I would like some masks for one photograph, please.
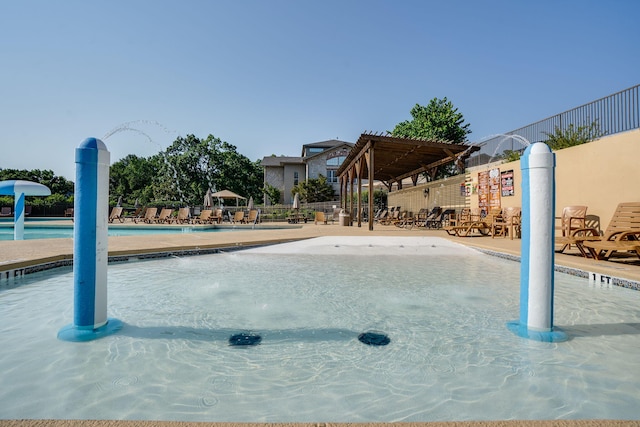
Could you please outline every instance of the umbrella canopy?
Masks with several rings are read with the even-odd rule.
[[[239,199],[246,200],[246,198],[239,195],[229,190],[223,190],[212,194],[212,197],[215,197],[219,199],[236,199],[236,206],[238,206],[238,201]]]
[[[136,208],[136,210],[139,206],[139,199],[137,198],[135,199],[134,208]]]
[[[44,185],[30,181],[20,180],[7,180],[0,182],[0,195],[11,195],[15,196],[14,211],[14,240],[23,240],[24,233],[25,196],[47,196],[51,195],[50,189]]]
[[[293,204],[292,208],[298,210],[300,206],[299,194],[297,192],[294,197]]]
[[[248,211],[249,210],[252,210],[254,207],[254,201],[252,195],[249,199],[247,206]]]
[[[116,206],[119,207],[121,207],[122,203],[122,196],[119,196],[117,202]]]
[[[205,194],[203,204],[205,208],[211,208],[213,205],[213,198],[211,189],[209,188]]]

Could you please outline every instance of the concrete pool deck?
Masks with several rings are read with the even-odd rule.
[[[239,248],[294,241],[324,236],[425,236],[438,237],[482,250],[513,257],[520,256],[520,240],[485,237],[454,237],[441,230],[427,230],[420,228],[408,230],[390,226],[377,226],[370,232],[366,224],[361,227],[345,227],[337,225],[324,225],[305,224],[284,229],[253,229],[249,226],[240,226],[248,230],[219,233],[194,233],[109,237],[109,252],[111,256],[132,256],[157,253]],[[529,426],[533,427],[570,426],[590,427],[595,426],[640,426],[640,421],[602,420],[495,421],[459,422],[395,423],[231,423],[177,422],[98,420],[0,420],[0,426],[30,427],[43,426],[66,427],[86,426],[93,427],[148,427],[152,426],[169,427],[331,427],[413,427],[500,427]],[[46,239],[44,240],[0,241],[0,269],[2,273],[1,286],[9,272],[62,260],[71,260],[73,253],[73,239]],[[640,263],[630,259],[625,262],[597,261],[581,257],[575,249],[569,254],[556,254],[556,265],[581,271],[593,272],[634,282],[640,284]]]
[[[521,240],[483,236],[463,237],[449,236],[444,230],[433,230],[415,227],[411,230],[390,226],[376,225],[373,231],[369,231],[367,225],[347,227],[335,224],[323,225],[305,224],[278,229],[268,228],[274,224],[266,223],[254,229],[249,225],[235,227],[243,230],[215,233],[184,233],[132,236],[109,237],[109,256],[134,256],[138,255],[169,252],[178,253],[185,251],[208,251],[219,249],[238,248],[287,242],[324,236],[427,236],[438,237],[489,252],[512,257],[519,257]],[[10,241],[0,241],[0,272],[3,280],[9,275],[22,274],[23,269],[44,264],[71,260],[73,255],[73,239],[69,238],[53,239]],[[630,282],[637,287],[640,282],[640,261],[636,258],[612,258],[612,261],[598,261],[581,257],[575,248],[564,254],[555,253],[555,266],[580,272],[592,272]],[[68,225],[68,221],[60,221]]]

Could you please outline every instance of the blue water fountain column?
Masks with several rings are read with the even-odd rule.
[[[566,340],[568,335],[553,326],[554,267],[555,156],[544,142],[537,142],[528,146],[521,157],[522,183],[522,230],[521,253],[520,302],[520,316],[519,321],[508,322],[507,327],[518,336],[544,342],[557,342]]]
[[[58,334],[59,339],[69,341],[87,341],[103,337],[119,330],[123,323],[117,319],[107,318],[107,276],[108,254],[108,189],[110,154],[103,142],[95,138],[86,138],[76,150],[76,178],[74,200],[74,249],[73,264],[74,286],[74,317],[73,324],[63,327]]]

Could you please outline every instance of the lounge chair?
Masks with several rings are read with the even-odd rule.
[[[249,212],[247,220],[247,223],[255,223],[260,222],[259,213],[260,212],[256,209],[253,209],[249,211]]]
[[[119,207],[115,206],[117,207],[112,208],[108,221],[109,223],[113,223],[114,220],[119,220],[121,223],[124,222],[123,211],[123,207]]]
[[[448,224],[449,219],[455,215],[455,209],[446,209],[442,211],[438,215],[432,219],[427,220],[426,223],[427,228],[433,228],[440,229]]]
[[[424,215],[419,213],[414,224],[419,227],[423,227],[427,228],[428,221],[432,221],[440,215],[442,210],[438,205]]]
[[[145,215],[141,218],[133,218],[134,222],[136,223],[140,220],[141,220],[145,223],[149,224],[155,221],[157,214],[157,208],[153,207],[152,207],[145,209]]]
[[[192,219],[192,223],[200,224],[211,223],[212,221],[211,219],[213,211],[210,209],[205,209],[200,212],[200,214]]]
[[[492,228],[494,222],[501,214],[501,208],[491,208],[488,214],[484,217],[478,217],[478,214],[471,212],[469,221],[451,226],[445,226],[444,229],[448,234],[460,237],[469,237],[475,230],[482,235],[488,235]]]
[[[65,208],[64,215],[66,217],[73,217],[74,215],[74,208],[67,208],[66,210]]]
[[[390,225],[395,223],[399,218],[401,213],[399,209],[394,209],[392,206],[393,211],[388,215],[386,217],[379,220],[379,223],[383,225]]]
[[[132,221],[134,221],[141,218],[144,213],[145,209],[144,207],[137,207],[134,212],[128,215],[125,215],[125,219],[128,218]]]
[[[172,221],[172,217],[174,210],[175,209],[167,208],[163,208],[158,216],[154,221],[159,224],[164,223],[169,223]]]
[[[377,217],[378,218],[374,218],[374,222],[380,223],[385,220],[385,218],[389,215],[389,211],[388,209],[384,209]]]
[[[0,209],[0,217],[12,216],[12,208],[9,206],[5,206]]]
[[[326,225],[328,222],[328,221],[324,212],[318,211],[319,212],[315,212],[314,224],[316,224],[316,226],[319,222]]]
[[[568,206],[564,207],[560,218],[560,226],[556,228],[555,244],[561,245],[561,249],[556,252],[562,253],[576,243],[572,236],[574,230],[582,229],[586,229],[586,218],[587,206],[582,206],[577,205],[573,206]]]
[[[619,204],[603,236],[596,239],[597,230],[593,229],[580,229],[574,230],[573,235],[576,235],[576,245],[584,251],[585,247],[594,259],[599,260],[608,260],[615,252],[634,252],[640,259],[640,202],[628,202]],[[580,231],[584,231],[591,234],[580,237],[579,235]]]
[[[508,207],[503,210],[502,214],[494,218],[492,222],[491,229],[492,238],[495,238],[496,235],[500,235],[504,237],[508,234],[511,240],[513,240],[514,235],[520,237],[521,225],[521,207]]]
[[[189,207],[185,207],[178,210],[178,214],[175,218],[171,219],[171,222],[175,222],[181,224],[188,223],[190,219],[190,209]]]
[[[245,215],[244,211],[240,210],[239,210],[235,212],[235,213],[232,220],[232,223],[244,223],[245,221]]]
[[[223,220],[224,218],[223,213],[223,209],[219,208],[218,208],[213,211],[210,220],[211,223],[215,222],[219,225]]]

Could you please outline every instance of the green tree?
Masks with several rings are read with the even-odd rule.
[[[154,199],[154,181],[157,176],[159,168],[159,160],[155,157],[146,158],[133,155],[129,155],[124,158],[114,163],[110,169],[110,200],[113,204],[121,195],[125,203],[134,204],[137,199],[140,204],[147,204]]]
[[[275,205],[280,203],[281,201],[281,191],[277,188],[265,182],[265,186],[263,190],[264,194],[268,200],[271,205]],[[266,199],[265,202],[266,204]]]
[[[467,142],[467,135],[471,133],[469,129],[469,124],[464,124],[464,119],[462,113],[459,113],[457,108],[446,97],[443,99],[433,98],[427,106],[415,105],[410,112],[412,120],[402,122],[396,125],[391,134],[396,137],[419,138],[429,139],[457,144],[461,144]]]
[[[442,99],[433,98],[427,106],[415,105],[410,112],[412,120],[402,122],[396,125],[391,134],[396,137],[424,139],[455,144],[462,144],[467,142],[467,135],[471,133],[470,125],[464,123],[464,117],[446,97]],[[455,164],[451,163],[434,169],[424,174],[427,180],[441,179],[462,172]]]
[[[41,170],[37,169],[33,170],[0,169],[0,180],[25,180],[45,185],[51,190],[51,196],[43,197],[27,196],[25,200],[29,205],[42,205],[49,206],[60,203],[73,203],[74,183],[61,176],[56,176],[52,170]],[[0,203],[6,205],[12,204],[13,197],[10,196],[1,198]]]
[[[227,189],[247,197],[253,197],[258,202],[262,200],[262,170],[258,161],[253,162],[237,152],[236,147],[211,135],[204,139],[197,138],[192,134],[185,137],[178,137],[166,150],[147,158],[141,158],[134,155],[130,155],[112,165],[110,171],[110,190],[112,203],[121,195],[129,203],[133,203],[137,198],[141,204],[159,204],[178,203],[192,206],[201,204],[205,193],[210,188],[219,190]]]
[[[318,202],[331,201],[335,200],[335,193],[333,188],[331,185],[323,175],[319,175],[319,177],[306,180],[293,187],[291,191],[292,195],[298,193],[301,200],[309,203]]]
[[[553,133],[543,132],[549,138],[546,142],[552,150],[557,150],[583,144],[599,138],[604,135],[601,131],[597,121],[590,123],[591,124],[576,127],[574,124],[570,124],[564,129],[556,126]]]

